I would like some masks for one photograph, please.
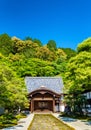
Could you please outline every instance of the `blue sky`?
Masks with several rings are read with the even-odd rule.
[[[91,0],[0,0],[0,34],[4,33],[8,33],[11,37],[14,36],[23,39],[27,36],[29,36],[33,38],[36,38],[41,40],[43,44],[45,44],[50,40],[55,40],[57,44],[58,47],[60,47],[76,49],[78,43],[82,42],[85,39],[91,36]]]

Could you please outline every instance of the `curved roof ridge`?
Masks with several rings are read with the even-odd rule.
[[[42,88],[44,89],[41,88],[39,88],[29,93],[30,96],[32,93],[35,93],[39,91],[47,91],[55,94],[56,95],[60,95],[64,93],[60,93],[60,94],[53,91],[47,88]]]
[[[35,78],[33,79],[38,78],[36,79],[40,78],[38,79],[42,78],[45,79],[45,78],[49,79],[48,78],[52,79],[50,78],[57,79],[62,78],[60,77],[33,77],[27,76],[24,78],[28,78],[27,77],[32,79]]]

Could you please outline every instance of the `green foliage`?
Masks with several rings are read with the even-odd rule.
[[[66,53],[67,57],[67,59],[69,59],[75,56],[76,56],[76,51],[70,48],[62,48],[62,50]]]
[[[43,47],[38,48],[37,52],[36,53],[36,57],[43,60],[47,60],[52,61],[56,59],[54,58],[56,58],[54,53],[51,51],[45,46]]]
[[[84,91],[84,89],[91,89],[90,87],[91,83],[90,80],[91,82],[91,53],[87,52],[82,52],[80,53],[75,57],[70,60],[68,64],[68,72],[66,72],[66,77],[67,81],[70,85],[69,86],[73,89],[74,87],[75,91],[77,89],[82,89],[80,90]]]
[[[29,42],[29,40],[35,43],[37,43],[38,46],[42,46],[42,44],[40,40],[35,38],[35,39],[32,38],[28,36],[28,37],[25,38],[24,41],[28,40]]]
[[[66,61],[67,57],[66,53],[61,49],[57,49],[56,52],[56,63],[58,64],[62,63]]]
[[[9,127],[17,125],[17,121],[21,118],[25,118],[27,116],[21,113],[15,116],[14,114],[10,113],[6,114],[8,113],[1,115],[0,118],[0,129],[7,127]]]
[[[78,53],[84,51],[91,52],[91,38],[89,38],[83,41],[83,42],[79,44],[77,48],[78,52]]]
[[[88,39],[86,40],[82,43],[78,45],[78,49],[77,47],[79,53],[74,57],[71,58],[68,62],[65,75],[64,77],[65,87],[64,91],[67,93],[66,102],[73,107],[73,111],[76,112],[77,112],[79,108],[80,113],[82,113],[81,109],[83,104],[87,103],[86,102],[85,97],[83,97],[82,93],[87,90],[90,91],[91,91],[91,53],[90,49],[91,49],[90,45],[90,41],[91,39]]]
[[[1,36],[0,34],[0,52],[5,55],[8,56],[10,52],[11,53],[13,50],[13,42],[12,42],[10,37],[6,34],[2,34]]]
[[[40,40],[38,39],[33,39],[33,42],[39,44],[37,45],[42,46],[42,44]]]
[[[57,43],[53,40],[49,40],[47,44],[47,46],[50,50],[55,51],[57,49],[56,44]]]
[[[10,113],[11,114],[5,114],[1,116],[0,117],[0,129],[7,127],[14,126],[12,125],[17,125],[17,119],[14,115]]]
[[[3,62],[0,62],[0,107],[3,107],[9,111],[12,111],[19,108],[19,106],[23,108],[24,107],[26,106],[28,102],[27,99],[27,92],[24,84],[24,80],[23,79],[18,77],[15,72],[11,69],[9,67],[10,64],[9,64],[7,59],[2,58],[1,61]]]
[[[1,48],[0,52],[3,54],[12,55],[12,54],[17,55],[21,55],[25,57],[26,58],[38,58],[42,60],[55,61],[55,60],[57,61],[58,60],[57,64],[58,63],[61,61],[61,62],[65,62],[64,61],[66,58],[66,54],[61,49],[57,49],[56,44],[57,43],[53,40],[48,41],[48,44],[46,46],[42,46],[42,44],[40,40],[36,39],[32,39],[29,37],[28,37],[24,40],[18,39],[20,38],[14,37],[10,38],[7,34],[2,34],[0,37],[1,41],[0,46],[1,44]]]
[[[20,60],[22,59],[14,60],[16,59],[11,57],[10,60],[12,69],[14,69],[14,72],[15,70],[20,77],[31,76],[54,76],[60,74],[62,66],[61,68],[59,64],[58,66],[55,62],[55,64],[51,62],[41,60],[36,58],[24,59]]]
[[[24,40],[28,40],[33,41],[33,39],[29,36],[27,36],[27,38],[26,36]]]
[[[78,93],[69,93],[69,94],[65,96],[65,100],[68,106],[70,106],[71,110],[74,115],[83,115],[82,108],[84,103],[85,106],[87,102],[87,101],[84,95],[81,94],[81,92],[76,92]]]
[[[15,54],[18,53],[25,56],[26,58],[30,58],[35,56],[36,52],[36,51],[39,46],[38,44],[33,42],[34,41],[29,40],[23,41],[18,39],[18,40],[14,38],[12,39],[14,43],[13,49]]]

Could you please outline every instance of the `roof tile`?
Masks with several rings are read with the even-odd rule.
[[[62,78],[58,77],[25,77],[25,83],[27,87],[28,93],[32,92],[33,91],[42,87],[44,87],[53,91],[59,94],[63,93],[63,83]]]

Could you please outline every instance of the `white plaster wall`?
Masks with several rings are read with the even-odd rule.
[[[63,112],[64,112],[65,107],[63,103],[61,106],[60,104],[60,111]]]

